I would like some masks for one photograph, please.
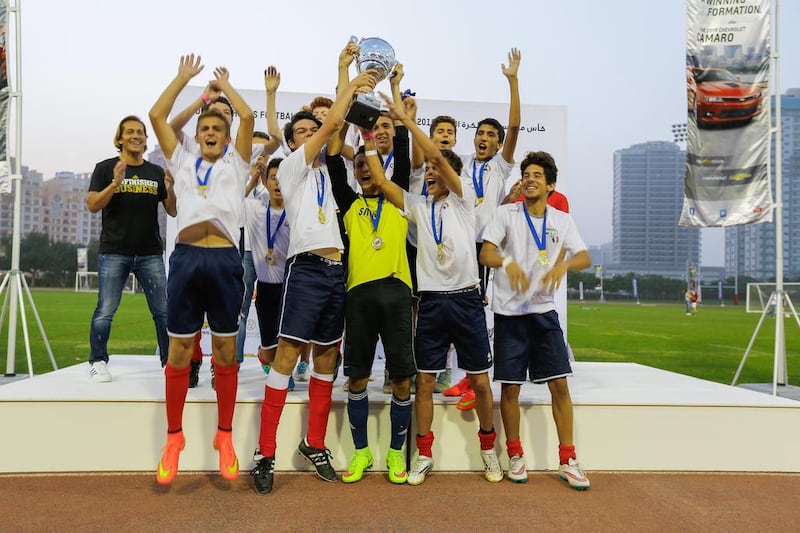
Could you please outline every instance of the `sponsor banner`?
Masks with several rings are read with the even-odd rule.
[[[0,0],[0,194],[6,194],[11,193],[11,183],[7,150],[9,91],[7,77],[7,2],[4,0]]]
[[[688,29],[686,63],[688,127],[684,202],[679,225],[694,227],[719,227],[772,221],[772,199],[769,164],[770,150],[770,98],[769,89],[770,47],[770,0],[688,0]]]

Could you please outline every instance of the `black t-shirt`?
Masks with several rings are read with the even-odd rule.
[[[158,215],[158,206],[167,196],[164,180],[164,169],[145,160],[140,166],[127,165],[125,178],[107,206],[102,211],[102,228],[100,240],[99,252],[126,255],[153,255],[163,253],[163,244],[159,234]],[[106,188],[113,180],[113,170],[120,157],[116,157],[101,162],[97,164],[92,175],[89,190],[98,192]]]

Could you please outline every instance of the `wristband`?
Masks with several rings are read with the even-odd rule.
[[[203,101],[205,105],[208,105],[211,101],[211,99],[209,95],[204,92],[200,95],[201,100]]]
[[[367,150],[364,152],[365,156],[376,156],[378,155],[378,151],[376,150]]]
[[[513,258],[509,256],[505,256],[502,262],[502,268],[505,269],[512,261],[513,263]]]
[[[370,140],[374,139],[374,133],[371,131],[362,136],[363,139],[366,140]]]

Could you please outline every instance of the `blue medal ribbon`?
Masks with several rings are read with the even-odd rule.
[[[213,162],[209,167],[206,172],[204,177],[201,181],[199,174],[199,169],[201,165],[203,160],[202,158],[198,158],[195,165],[196,173],[196,178],[198,186],[200,190],[204,197],[206,192],[207,187],[211,172],[213,168]]]
[[[388,158],[384,161],[383,166],[384,171],[388,169],[393,160],[394,156],[394,151],[393,151],[386,157]]]
[[[375,214],[374,216],[372,212],[369,208],[366,198],[362,197],[368,212],[373,229],[373,233],[377,233],[378,228],[383,206],[384,195],[382,193],[378,195],[378,202]]]
[[[321,170],[319,170],[320,180],[318,185],[315,179],[315,184],[317,187],[317,203],[321,211],[323,205],[325,189],[325,177]]]
[[[271,231],[271,211],[269,206],[267,206],[266,229],[268,247],[268,251],[271,256],[277,234],[279,230],[283,224],[286,216],[286,212],[284,208],[284,210],[279,218],[277,225],[274,232]]]
[[[532,220],[524,203],[521,207],[527,223],[536,245],[539,252],[539,262],[544,265],[549,263],[546,256],[546,233],[547,211],[546,207],[543,217],[541,232],[541,238],[537,233]]]
[[[432,199],[431,208],[431,214],[432,232],[437,248],[437,258],[440,263],[444,263],[443,236],[443,220],[442,211],[444,208],[444,201],[439,209],[439,216],[438,233],[435,217],[435,199]]]
[[[477,199],[479,203],[483,201],[484,195],[484,183],[483,178],[484,172],[489,161],[488,159],[482,163],[479,172],[477,169],[477,160],[473,158],[473,166],[472,179]],[[478,175],[476,179],[476,174]]]

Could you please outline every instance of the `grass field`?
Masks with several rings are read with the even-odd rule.
[[[642,304],[584,303],[570,302],[568,313],[568,337],[578,361],[634,362],[722,383],[730,383],[758,322],[759,315],[745,313],[744,306],[722,308],[716,305],[701,306],[697,316],[685,316],[683,304],[668,303]],[[76,293],[71,291],[35,290],[33,296],[59,367],[69,366],[87,360],[89,325],[96,301],[96,293]],[[109,353],[154,354],[156,345],[153,324],[143,294],[125,294],[112,326]],[[740,379],[741,383],[755,382],[766,383],[772,381],[775,321],[768,317],[764,321]],[[792,317],[785,320],[789,383],[798,383],[800,379],[800,330]],[[26,300],[35,373],[43,373],[52,370],[44,345]],[[23,336],[18,332],[15,361],[17,374],[27,373]],[[6,370],[7,316],[0,337],[0,362]]]

